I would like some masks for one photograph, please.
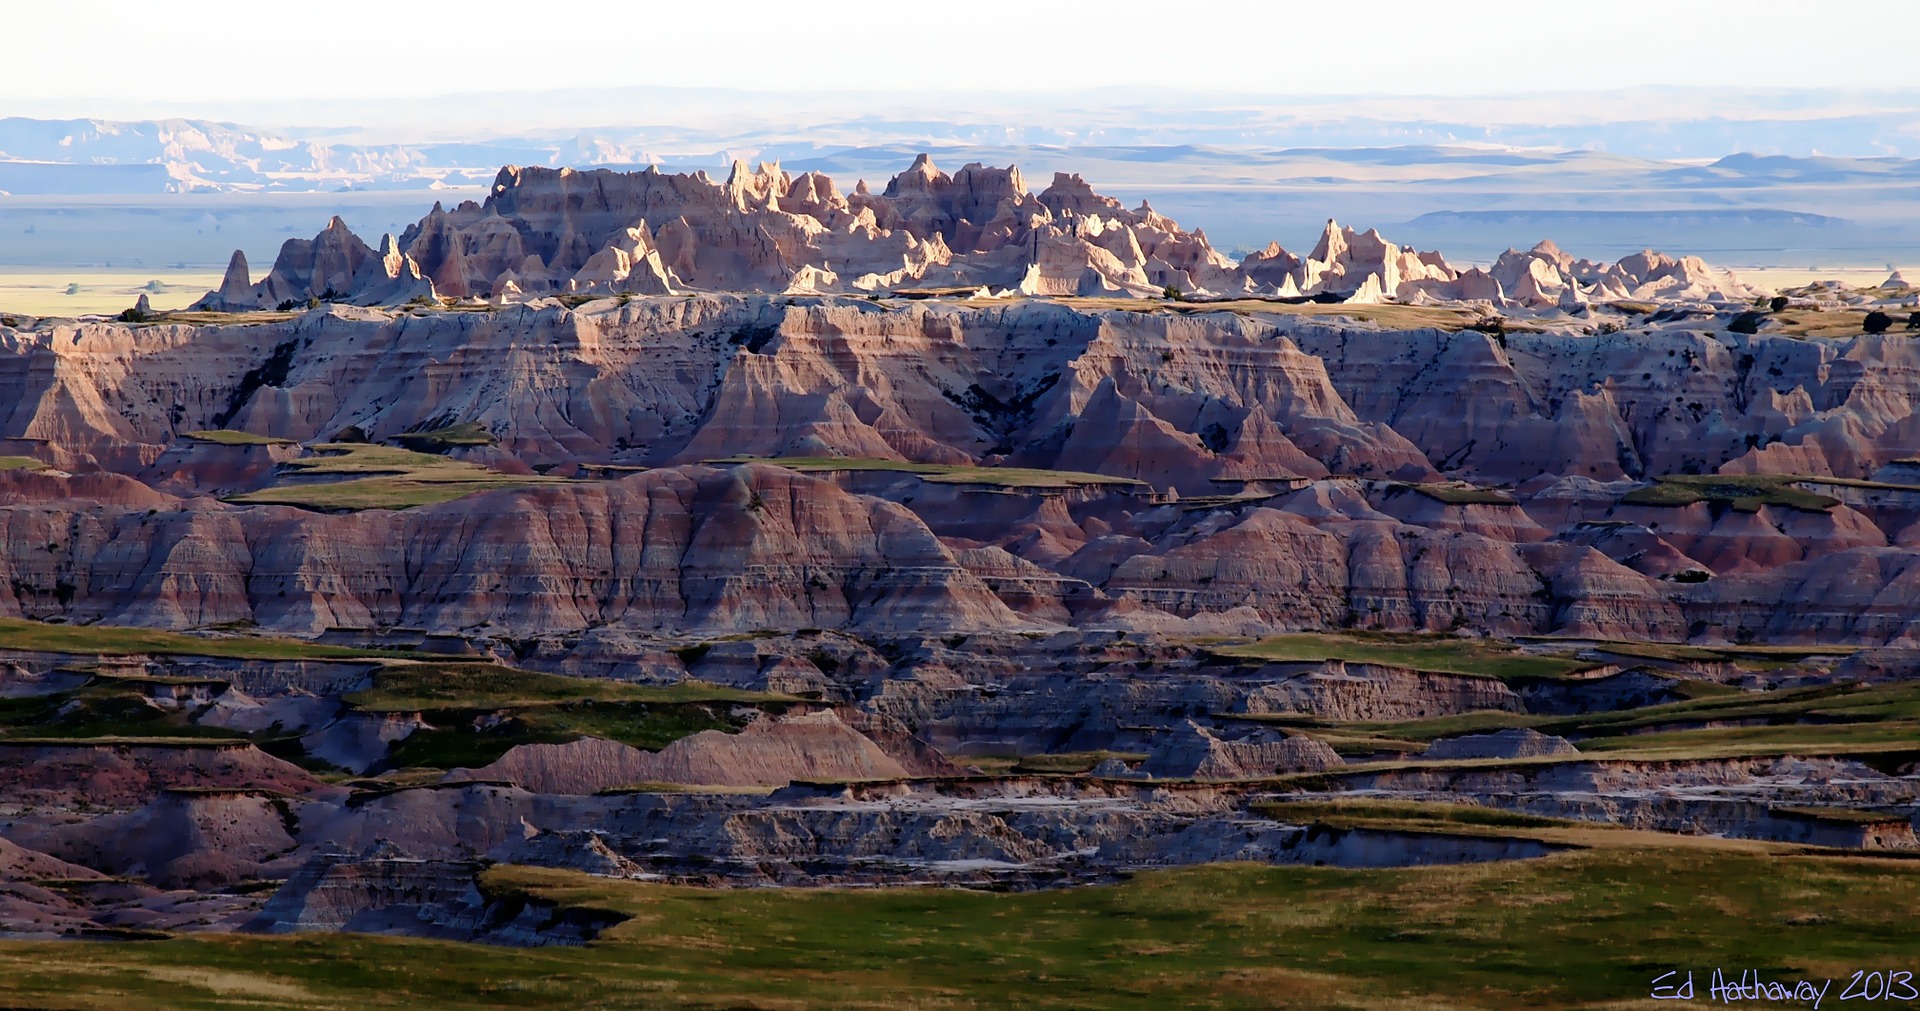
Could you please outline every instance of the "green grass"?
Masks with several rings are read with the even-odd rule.
[[[1813,512],[1825,512],[1840,504],[1838,499],[1800,489],[1794,484],[1799,479],[1790,475],[1669,475],[1648,486],[1634,489],[1621,498],[1621,505],[1675,507],[1707,502],[1729,505],[1738,512],[1755,512],[1764,505]]]
[[[432,453],[442,452],[455,447],[469,447],[498,444],[498,438],[477,423],[467,422],[437,428],[402,434],[394,438],[409,448]]]
[[[1119,885],[1008,894],[949,889],[714,890],[592,878],[568,872],[502,866],[487,872],[482,887],[494,897],[537,899],[631,916],[586,948],[511,949],[364,935],[212,936],[117,944],[0,942],[0,1003],[62,1008],[547,1008],[574,1011],[620,1008],[1297,1008],[1329,1011],[1387,1008],[1593,1009],[1643,1006],[1652,978],[1671,969],[1754,968],[1769,977],[1840,977],[1861,966],[1907,966],[1913,956],[1912,911],[1920,902],[1920,863],[1774,854],[1759,847],[1676,842],[1604,845],[1523,862],[1375,871],[1237,864],[1151,872]]]
[[[373,688],[345,696],[345,701],[359,709],[378,712],[408,712],[436,709],[499,709],[569,702],[643,702],[660,704],[714,702],[750,704],[793,701],[784,696],[692,681],[663,685],[647,685],[604,679],[571,677],[532,672],[486,663],[391,664],[374,672]]]
[[[1141,762],[1150,756],[1144,753],[1097,751],[1065,752],[1029,755],[1020,758],[1009,767],[1009,771],[1015,774],[1084,774],[1091,771],[1096,765],[1110,758],[1128,762]]]
[[[1356,799],[1335,798],[1327,800],[1286,800],[1258,802],[1251,806],[1256,813],[1290,824],[1322,824],[1343,828],[1371,828],[1385,830],[1415,830],[1441,828],[1493,829],[1596,828],[1588,824],[1480,806],[1373,798]]]
[[[286,471],[317,475],[414,475],[425,481],[436,476],[455,481],[470,472],[483,469],[472,464],[401,448],[365,443],[323,443],[312,447],[316,454],[282,464]]]
[[[484,491],[545,483],[543,479],[500,476],[495,478],[452,481],[438,480],[422,481],[400,478],[377,477],[338,482],[284,485],[236,495],[226,500],[234,503],[260,505],[284,505],[330,512],[358,511],[372,509],[398,510],[448,502]]]
[[[708,729],[734,733],[745,724],[744,718],[733,716],[731,704],[691,703],[571,702],[503,710],[480,709],[426,710],[426,719],[435,729],[419,730],[390,746],[384,767],[396,769],[478,767],[491,763],[516,746],[527,744],[562,744],[594,736],[654,752],[682,738]],[[493,717],[498,720],[478,729],[473,723],[479,717]]]
[[[1704,646],[1681,643],[1635,642],[1600,640],[1566,640],[1550,637],[1522,637],[1519,641],[1547,645],[1563,642],[1591,643],[1596,649],[1620,656],[1681,662],[1729,663],[1751,670],[1769,670],[1818,656],[1847,656],[1860,651],[1862,647],[1842,645],[1822,646],[1780,646],[1770,645]]]
[[[1424,484],[1396,485],[1402,489],[1410,489],[1435,500],[1450,505],[1468,505],[1479,504],[1513,506],[1518,502],[1510,495],[1501,491],[1454,484],[1428,483]]]
[[[144,695],[126,684],[97,678],[76,690],[44,696],[0,699],[0,739],[113,739],[130,737],[147,738],[240,738],[241,734],[217,728],[196,726],[189,721],[189,712],[182,708],[162,709],[149,703]]]
[[[1335,659],[1351,662],[1390,665],[1427,671],[1509,679],[1558,678],[1595,665],[1568,655],[1543,655],[1524,652],[1509,644],[1495,641],[1466,639],[1434,634],[1349,632],[1345,633],[1302,633],[1267,637],[1251,643],[1202,642],[1208,653],[1231,659],[1269,661],[1317,661]]]
[[[222,429],[196,431],[184,433],[185,437],[192,440],[230,446],[251,445],[294,445],[296,440],[266,436],[233,430]]]
[[[734,710],[742,705],[779,713],[792,701],[788,697],[690,681],[659,686],[541,674],[482,663],[388,664],[375,671],[372,688],[343,697],[348,704],[368,712],[423,712],[429,726],[392,745],[383,767],[397,769],[473,767],[488,764],[519,743],[563,743],[591,735],[654,751],[685,736],[707,729],[737,731],[746,720]],[[195,724],[196,706],[160,707],[149,703],[144,689],[151,684],[194,683],[195,679],[127,678],[97,674],[75,689],[38,697],[0,698],[0,740],[250,739],[272,754],[297,762],[310,762],[297,738],[271,731],[250,735]]]
[[[103,625],[66,625],[0,618],[0,648],[81,654],[110,655],[167,654],[269,660],[400,658],[406,653],[328,646],[298,640],[260,637],[207,638],[182,633]]]
[[[375,672],[373,688],[344,697],[347,703],[366,712],[423,712],[428,726],[391,745],[385,765],[391,768],[435,768],[476,767],[489,764],[517,745],[567,743],[590,735],[655,752],[676,740],[704,730],[737,731],[745,721],[733,711],[740,705],[780,712],[793,699],[688,680],[670,685],[650,685],[534,673],[479,662],[431,665],[390,665]]]
[[[1065,297],[1056,300],[1082,310],[1119,310],[1146,313],[1168,311],[1187,315],[1218,312],[1227,312],[1239,315],[1277,315],[1303,317],[1343,317],[1393,330],[1406,330],[1430,327],[1451,332],[1467,329],[1479,318],[1474,313],[1449,307],[1388,304],[1329,304],[1307,303],[1291,304],[1254,298],[1196,302],[1173,302],[1127,298],[1097,297]]]
[[[47,465],[40,461],[30,457],[20,456],[0,456],[0,471],[21,469],[28,470],[39,470],[46,469]]]
[[[361,443],[328,443],[315,446],[316,455],[282,463],[281,473],[303,478],[228,498],[234,503],[286,505],[326,511],[354,511],[366,509],[402,509],[454,500],[482,491],[563,482],[558,478],[501,474],[467,462],[401,448]],[[310,480],[315,476],[337,480]]]
[[[1871,824],[1892,821],[1907,821],[1908,815],[1869,810],[1842,808],[1797,807],[1779,807],[1771,809],[1772,813],[1843,824]]]
[[[806,473],[855,470],[900,472],[912,474],[926,481],[937,483],[992,485],[1017,488],[1092,485],[1145,486],[1145,482],[1134,479],[1086,472],[996,467],[932,464],[868,458],[805,457],[758,458],[741,456],[705,461],[712,465],[733,465],[763,463]]]
[[[1884,756],[1897,768],[1897,756],[1920,748],[1920,683],[1900,682],[1870,686],[1844,684],[1768,692],[1710,691],[1684,701],[1625,710],[1558,716],[1486,711],[1404,721],[1337,722],[1296,715],[1242,718],[1287,724],[1324,741],[1346,756],[1415,751],[1438,738],[1520,726],[1574,739],[1582,755],[1593,758],[1662,760],[1787,754]],[[1581,756],[1562,756],[1553,760],[1579,760]]]

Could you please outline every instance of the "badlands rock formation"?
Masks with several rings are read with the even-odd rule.
[[[1574,260],[1546,242],[1525,254],[1509,251],[1492,270],[1456,270],[1438,252],[1421,252],[1330,222],[1311,253],[1302,258],[1273,243],[1236,264],[1212,248],[1203,231],[1188,232],[1144,203],[1133,210],[1094,191],[1079,175],[1058,174],[1038,195],[1029,191],[1018,169],[970,164],[950,176],[923,154],[876,195],[862,180],[846,195],[826,176],[736,162],[725,183],[695,174],[503,167],[484,202],[435,208],[419,222],[371,247],[336,218],[312,240],[287,240],[266,278],[252,284],[244,255],[237,251],[221,287],[198,303],[201,308],[233,310],[299,305],[313,299],[392,305],[431,296],[516,302],[551,294],[668,294],[682,290],[791,293],[876,292],[955,287],[1005,294],[1158,297],[1169,288],[1191,295],[1315,296],[1354,302],[1472,300],[1500,308],[1579,311],[1592,301],[1633,298],[1748,302],[1755,292],[1692,256],[1679,261],[1650,251],[1608,265]]]
[[[681,739],[655,754],[593,737],[561,745],[518,745],[499,760],[481,769],[456,771],[454,779],[502,780],[541,793],[592,794],[608,789],[660,782],[710,786],[783,786],[799,778],[843,781],[906,778],[907,770],[868,739],[847,727],[830,711],[757,720],[738,733],[706,731]]]
[[[1439,327],[1399,330],[1286,312],[1137,312],[1032,302],[1002,305],[700,295],[419,315],[337,307],[263,325],[91,324],[1,330],[0,387],[13,397],[0,436],[65,472],[2,471],[0,614],[190,628],[238,621],[308,634],[343,625],[526,632],[611,626],[637,629],[1115,627],[1167,632],[1346,627],[1894,643],[1920,629],[1903,600],[1920,544],[1919,452],[1920,348],[1900,333],[1819,341],[1725,330],[1730,315],[1688,315],[1604,333],[1567,329],[1501,335]],[[222,426],[317,445],[342,434],[381,440],[457,422],[485,435],[464,452],[501,482],[541,470],[545,482],[399,512],[376,509],[337,515],[205,498],[310,479],[246,445],[176,452],[186,433]],[[854,458],[847,467],[708,464],[734,455]],[[998,487],[997,464],[1062,472],[1016,488]],[[1672,484],[1720,473],[1718,492]]]
[[[1368,867],[1538,857],[1564,845],[1528,815],[1854,850],[1920,848],[1912,686],[1920,666],[1920,347],[1907,332],[1862,333],[1866,310],[1908,295],[1820,288],[1776,311],[1698,261],[1647,253],[1597,265],[1543,244],[1475,271],[1333,224],[1304,257],[1272,245],[1235,264],[1146,206],[1128,210],[1069,175],[1032,195],[1013,169],[938,170],[924,157],[878,192],[766,167],[730,177],[508,169],[485,202],[444,209],[372,247],[335,219],[314,241],[291,242],[257,283],[240,254],[202,308],[283,311],[78,321],[8,319],[0,329],[0,897],[0,933],[47,938],[133,930],[354,930],[523,944],[582,943],[619,916],[486,893],[475,877],[492,862],[708,884],[1057,886],[1212,859]],[[1158,295],[1170,286],[1200,301],[1057,297]]]

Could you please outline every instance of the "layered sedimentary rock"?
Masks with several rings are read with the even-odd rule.
[[[1424,759],[1437,760],[1520,758],[1575,754],[1577,749],[1563,738],[1524,728],[1509,728],[1489,733],[1465,735],[1436,741],[1419,756]]]
[[[801,293],[866,292],[952,287],[1019,295],[1158,296],[1169,288],[1184,294],[1312,296],[1366,303],[1395,299],[1484,301],[1496,307],[1579,310],[1594,298],[1751,299],[1753,290],[1693,258],[1675,260],[1649,251],[1608,266],[1570,259],[1546,242],[1529,254],[1509,253],[1492,272],[1456,270],[1438,252],[1419,252],[1329,221],[1314,250],[1302,259],[1274,243],[1236,263],[1212,248],[1203,231],[1187,232],[1144,202],[1133,210],[1097,193],[1080,176],[1061,173],[1038,195],[1028,189],[1018,169],[969,164],[950,176],[923,154],[876,194],[862,181],[846,195],[827,176],[736,162],[724,183],[694,174],[505,167],[483,201],[441,206],[375,250],[335,218],[312,240],[288,240],[265,279],[251,284],[244,255],[236,253],[221,287],[198,303],[201,308],[235,310],[300,304],[312,299],[391,305],[431,296],[516,301],[553,293],[668,294],[680,289]]]
[[[667,469],[620,481],[484,494],[439,507],[402,513],[376,511],[329,517],[282,507],[234,509],[173,500],[166,512],[90,507],[65,558],[8,553],[0,594],[0,615],[46,616],[44,604],[121,623],[175,626],[241,621],[314,631],[336,626],[496,627],[531,632],[613,623],[646,628],[744,628],[859,625],[874,627],[1006,627],[1019,621],[908,509],[890,502],[851,495],[824,481],[757,464],[733,469]],[[49,539],[48,523],[71,523],[61,478],[23,479],[0,472],[17,505],[0,511],[4,542]],[[32,588],[69,586],[42,601]]]
[[[72,802],[78,800],[97,805],[139,805],[170,791],[245,788],[297,795],[321,788],[320,781],[297,766],[264,753],[245,741],[212,741],[177,744],[28,740],[0,742],[0,781],[9,797],[25,800]]]
[[[1254,778],[1282,773],[1323,770],[1342,764],[1340,757],[1325,743],[1304,737],[1283,735],[1262,739],[1229,740],[1191,720],[1187,720],[1173,728],[1168,740],[1142,766],[1143,771],[1161,777],[1204,779],[1235,779]]]
[[[560,745],[533,744],[517,746],[496,762],[475,770],[459,770],[452,778],[510,782],[538,793],[593,794],[608,789],[654,783],[736,787],[783,786],[795,780],[862,780],[903,778],[908,770],[829,711],[757,720],[738,733],[703,731],[672,743],[657,754],[592,737]]]
[[[68,472],[2,472],[0,613],[182,627],[251,620],[283,631],[386,625],[454,629],[861,627],[1120,627],[1180,634],[1346,626],[1677,638],[1722,636],[1886,643],[1910,634],[1914,617],[1897,603],[1916,577],[1920,492],[1906,460],[1920,454],[1920,350],[1901,334],[1818,341],[1707,330],[1686,319],[1606,333],[1395,330],[1272,313],[1138,313],[1030,302],[1004,306],[705,296],[416,316],[342,307],[251,326],[86,325],[1,331],[0,387],[16,395],[0,434]],[[417,509],[333,515],[196,498],[271,480],[300,447],[253,447],[254,463],[180,450],[186,433],[223,426],[315,444],[345,432],[380,440],[457,422],[493,441],[469,452],[505,478],[535,470],[594,477],[604,465],[659,468],[628,481],[559,481]],[[1065,476],[1026,487],[859,468],[807,478],[777,468],[673,469],[736,454],[1094,471],[1109,484]],[[1811,497],[1693,502],[1635,495],[1655,478],[1795,474]]]
[[[594,303],[575,312],[550,303],[494,313],[450,313],[418,317],[340,308],[270,325],[201,327],[94,324],[27,332],[0,328],[0,390],[8,395],[0,438],[42,447],[55,467],[143,474],[188,432],[224,426],[312,442],[352,429],[379,440],[453,419],[486,428],[503,452],[534,466],[611,462],[655,464],[732,455],[830,455],[959,464],[1000,456],[1023,465],[1091,471],[1201,492],[1216,478],[1242,481],[1341,474],[1418,480],[1437,474],[1513,483],[1544,475],[1607,481],[1671,473],[1786,472],[1864,478],[1920,451],[1907,403],[1916,393],[1916,346],[1902,334],[1817,342],[1726,333],[1683,322],[1604,334],[1386,330],[1277,315],[1147,314],[1025,303],[1000,308],[918,303],[886,309],[861,301],[713,297]]]

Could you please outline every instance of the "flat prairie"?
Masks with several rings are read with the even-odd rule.
[[[222,277],[219,272],[152,267],[127,268],[76,268],[72,270],[0,268],[0,311],[35,316],[76,316],[86,314],[116,314],[133,306],[141,294],[148,294],[151,306],[158,310],[183,309],[220,284]],[[150,290],[147,286],[156,280],[163,290]]]

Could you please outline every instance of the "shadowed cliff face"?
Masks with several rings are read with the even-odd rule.
[[[1408,330],[1276,314],[1136,312],[1029,301],[997,305],[698,297],[412,315],[342,308],[259,325],[134,327],[106,324],[1,334],[0,386],[13,396],[0,436],[77,476],[2,472],[0,613],[188,628],[244,620],[284,630],[393,625],[528,632],[613,625],[640,629],[1106,627],[1185,632],[1337,627],[1880,642],[1906,635],[1920,496],[1904,459],[1920,453],[1920,351],[1902,335],[1819,341],[1707,332],[1674,322],[1602,335]],[[457,452],[509,475],[549,470],[551,482],[412,509],[332,515],[201,498],[283,480],[299,446],[221,448],[183,435],[221,426],[315,444],[353,428],[376,441],[456,423],[485,436]],[[696,464],[725,457],[837,457],[927,465],[920,474],[842,468],[814,477],[766,466],[706,470]],[[1649,479],[1718,473],[1824,479],[1697,495]],[[978,465],[1093,473],[1133,485],[1044,473],[1024,481],[955,469]],[[558,481],[612,464],[658,468],[625,481]]]

